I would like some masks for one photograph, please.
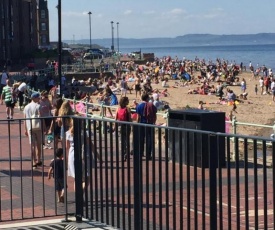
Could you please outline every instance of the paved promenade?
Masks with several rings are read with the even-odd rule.
[[[65,209],[65,205],[61,203],[57,203],[55,198],[54,181],[47,179],[47,174],[50,162],[54,155],[54,149],[47,149],[43,150],[44,165],[35,170],[32,169],[32,165],[28,138],[24,136],[24,130],[23,121],[19,122],[17,119],[23,119],[23,112],[16,108],[15,109],[14,117],[15,121],[6,121],[5,105],[0,105],[0,224],[0,229],[35,229],[35,227],[42,226],[36,229],[48,229],[44,226],[49,226],[53,229],[64,229],[67,223],[61,223],[61,220],[64,220]],[[73,187],[72,185],[73,181],[68,178],[68,212],[73,213],[75,208]],[[77,225],[84,229],[113,229],[106,225],[95,222],[84,221],[82,225]],[[73,220],[74,216],[68,216],[68,220]],[[68,223],[73,225],[73,222]]]
[[[64,204],[56,202],[53,180],[47,181],[47,173],[51,159],[53,159],[53,149],[47,149],[43,150],[44,165],[36,170],[32,170],[29,141],[24,135],[23,123],[16,121],[6,121],[5,106],[0,105],[0,180],[1,192],[0,215],[1,227],[15,219],[33,221],[39,218],[48,219],[64,218],[64,213],[74,213],[75,205],[72,179],[68,177],[68,202],[67,211]],[[165,229],[179,229],[180,224],[185,229],[195,225],[201,230],[205,225],[208,230],[210,218],[210,207],[209,170],[176,164],[167,161],[164,149],[163,143],[157,143],[155,161],[142,161],[142,188],[141,192],[143,220],[143,224],[150,228],[155,225],[156,229],[161,226]],[[217,196],[217,222],[223,225],[225,229],[230,226],[235,230],[238,224],[243,230],[247,223],[252,230],[256,225],[259,229],[264,227],[265,217],[270,229],[274,229],[273,216],[273,207],[274,199],[272,167],[263,169],[259,159],[257,163],[250,162],[246,173],[243,162],[239,162],[238,171],[235,162],[230,162],[227,168],[222,168],[216,175],[220,174],[220,187]],[[104,142],[109,142],[113,137],[109,132],[108,136],[103,135],[103,140],[97,146],[102,156],[103,164],[98,164],[97,169],[92,169],[93,183],[92,187],[91,209],[96,217],[104,222],[113,218],[112,223],[116,224],[118,219],[122,220],[119,224],[125,223],[126,228],[133,223],[134,205],[134,170],[132,156],[129,161],[123,162],[116,157],[115,144],[111,147]],[[23,118],[22,112],[15,108],[14,119]],[[266,188],[264,185],[264,174],[266,174]]]

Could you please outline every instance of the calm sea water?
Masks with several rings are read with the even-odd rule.
[[[248,67],[250,60],[255,68],[258,65],[260,66],[265,65],[269,68],[275,69],[275,45],[239,45],[217,46],[203,46],[181,47],[169,47],[164,45],[157,47],[138,47],[134,45],[131,47],[120,47],[120,52],[124,53],[128,53],[141,50],[142,53],[154,53],[156,57],[170,56],[173,58],[176,56],[181,59],[184,57],[188,59],[194,60],[196,56],[201,59],[210,60],[216,60],[216,58],[224,59],[231,62],[235,61],[238,65],[242,62]]]

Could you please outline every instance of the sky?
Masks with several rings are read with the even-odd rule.
[[[62,0],[62,40],[77,40],[90,38],[90,25],[88,12],[92,11],[91,20],[92,39],[111,38],[112,34],[111,21],[114,21],[114,36],[117,37],[117,30],[120,38],[141,38],[174,37],[181,36],[187,34],[245,34],[268,33],[275,33],[275,1],[267,0],[223,0],[221,1],[215,0],[115,0]],[[48,0],[48,5],[50,21],[50,37],[51,41],[58,41],[58,19],[57,10],[58,0]],[[117,21],[119,24],[117,29]]]

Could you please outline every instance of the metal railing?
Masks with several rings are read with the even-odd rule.
[[[255,228],[270,229],[274,228],[274,189],[273,180],[275,172],[271,166],[274,155],[274,141],[269,149],[266,144],[270,139],[225,134],[167,127],[123,123],[125,127],[131,124],[132,131],[128,137],[118,130],[122,123],[104,120],[77,118],[74,120],[75,140],[75,155],[77,159],[78,176],[76,176],[76,215],[80,221],[82,216],[88,219],[94,219],[120,229],[246,229]],[[98,150],[99,158],[92,161],[84,153],[84,157],[79,154],[85,152],[92,144]],[[81,183],[88,180],[89,186],[82,190]],[[234,149],[236,154],[236,162],[231,161],[231,155]],[[231,137],[237,138],[232,147]],[[85,172],[85,180],[83,180],[83,167]],[[104,132],[97,132],[103,128]],[[127,154],[126,161],[123,154]],[[261,142],[261,147],[256,143]],[[129,153],[133,150],[133,156]],[[115,127],[114,131],[110,127]],[[82,138],[87,136],[92,138]],[[86,169],[91,169],[88,173]]]
[[[275,154],[274,141],[270,139],[204,131],[115,121],[112,120],[73,116],[74,132],[74,155],[75,179],[65,176],[65,203],[57,203],[54,181],[48,181],[47,176],[49,165],[54,156],[54,151],[50,149],[42,150],[43,165],[37,169],[32,169],[31,157],[28,140],[22,136],[23,120],[0,120],[1,127],[0,142],[2,148],[0,161],[0,222],[11,221],[29,218],[34,218],[64,215],[65,219],[70,215],[74,215],[79,222],[83,218],[95,220],[122,229],[273,229],[275,218],[275,188],[274,181],[275,171],[272,165]],[[64,162],[70,161],[70,153],[66,152],[63,140]],[[235,150],[235,162],[230,158]],[[231,138],[235,138],[235,143],[231,142]],[[271,146],[266,145],[270,142]]]
[[[99,116],[95,114],[89,113],[89,108],[94,108],[92,107],[100,108],[102,112],[104,108],[108,108],[115,109],[118,107],[116,106],[109,106],[105,105],[102,103],[91,103],[86,100],[76,100],[75,98],[71,99],[72,98],[65,98],[63,95],[63,99],[72,102],[74,111],[78,113],[87,117],[97,118],[99,117],[104,118],[103,114],[99,114],[101,115]],[[237,130],[238,126],[248,126],[253,127],[266,128],[271,130],[270,134],[275,134],[275,120],[273,125],[265,125],[261,124],[249,123],[237,121],[236,115],[235,117],[234,115],[232,121],[228,120],[225,120],[225,125],[231,125],[231,133],[235,135],[236,134],[238,134]],[[167,110],[165,111],[158,111],[157,114],[159,116],[166,119],[168,118],[168,112]],[[77,110],[76,105],[80,103],[84,104],[84,110]],[[228,128],[228,133],[230,133],[230,128]],[[131,112],[135,112],[134,108]],[[271,136],[269,136],[265,138],[269,138]]]

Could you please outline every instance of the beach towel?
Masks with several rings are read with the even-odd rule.
[[[76,106],[76,112],[80,113],[81,114],[86,112],[86,110],[85,106],[82,102],[78,102],[80,103],[76,104],[75,108]]]

